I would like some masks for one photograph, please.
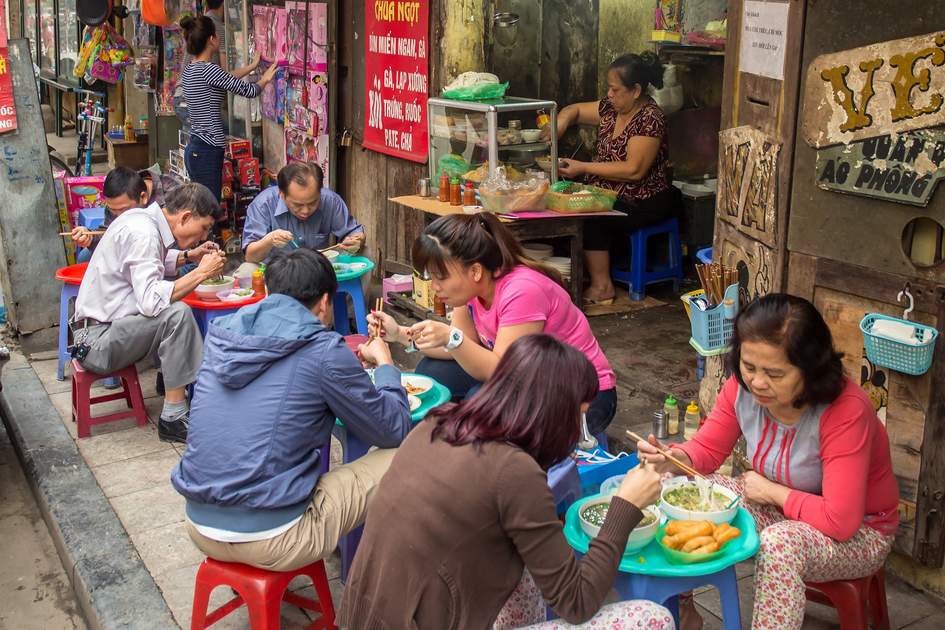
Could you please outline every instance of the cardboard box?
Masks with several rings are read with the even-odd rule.
[[[422,278],[418,275],[414,273],[413,280],[413,299],[419,306],[428,310],[433,310],[434,306],[434,293],[432,289],[432,284],[431,280]]]
[[[233,162],[225,158],[223,162],[222,175],[222,179],[224,183],[225,183],[234,179],[234,173]]]
[[[254,158],[242,159],[237,162],[238,175],[241,188],[259,187],[260,181],[260,177],[259,160]]]
[[[225,151],[225,157],[230,159],[237,160],[252,158],[252,149],[251,142],[245,139],[229,137],[227,141]]]

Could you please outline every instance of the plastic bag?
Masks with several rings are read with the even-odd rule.
[[[437,185],[441,174],[445,172],[450,179],[455,178],[462,178],[470,169],[470,164],[460,156],[456,154],[447,154],[439,158],[437,165],[436,177]]]
[[[448,99],[466,101],[477,101],[503,99],[509,86],[509,82],[497,84],[491,83],[480,84],[444,91],[441,96]]]

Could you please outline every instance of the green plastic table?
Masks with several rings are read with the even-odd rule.
[[[746,510],[740,507],[732,524],[743,532],[740,536],[723,547],[722,556],[703,563],[687,564],[673,564],[668,561],[656,538],[641,550],[625,553],[620,563],[615,588],[624,600],[635,599],[647,599],[667,606],[673,614],[678,627],[678,594],[709,584],[719,589],[722,606],[724,628],[728,630],[740,630],[741,622],[735,565],[755,555],[759,546],[759,539],[753,518]],[[568,543],[582,555],[587,552],[591,539],[580,527],[579,511],[586,502],[604,496],[599,494],[587,497],[571,505],[567,512],[564,531]]]

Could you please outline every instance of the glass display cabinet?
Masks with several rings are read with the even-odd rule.
[[[441,159],[455,156],[461,157],[470,167],[464,178],[477,183],[494,176],[499,166],[505,166],[507,174],[514,175],[538,168],[548,174],[552,183],[557,182],[557,148],[556,124],[557,104],[552,101],[507,97],[500,100],[482,102],[462,101],[437,98],[428,98],[429,164],[430,176],[435,188]],[[548,124],[552,132],[547,139],[543,139],[541,128]]]

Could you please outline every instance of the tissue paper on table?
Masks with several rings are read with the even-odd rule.
[[[887,320],[876,320],[872,326],[870,332],[875,335],[879,335],[886,338],[906,344],[916,346],[926,345],[927,342],[918,339],[915,334],[915,327],[909,323]]]

